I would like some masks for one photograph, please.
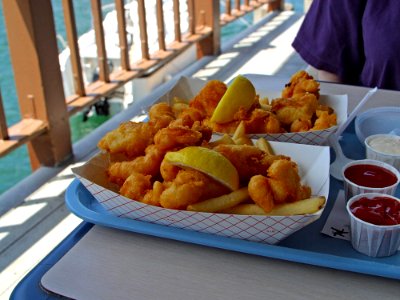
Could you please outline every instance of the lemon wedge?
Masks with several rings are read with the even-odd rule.
[[[247,110],[253,105],[256,100],[256,92],[254,87],[252,83],[245,77],[239,74],[229,86],[212,114],[211,121],[217,123],[226,123],[232,121],[236,112],[237,112],[241,106]]]
[[[206,174],[215,180],[219,182],[232,190],[237,190],[239,187],[239,176],[237,170],[231,162],[224,156],[218,152],[204,147],[196,146],[189,146],[178,151],[172,152],[167,152],[164,158],[167,162],[178,166],[191,168]]]

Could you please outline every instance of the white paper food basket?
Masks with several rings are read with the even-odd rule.
[[[263,137],[270,141],[276,141],[315,145],[325,145],[329,136],[337,130],[338,126],[346,121],[347,117],[347,113],[348,99],[347,95],[321,95],[319,102],[332,107],[337,115],[337,121],[338,125],[324,130],[320,130],[304,132],[294,133],[266,134],[252,134],[248,136],[251,138],[258,138]],[[171,103],[175,96],[180,99],[189,100],[193,98],[201,89],[206,83],[206,81],[195,78],[181,77],[177,82],[174,87],[161,97],[157,102],[166,102]],[[285,87],[281,86],[277,87],[273,90],[266,90],[264,84],[263,86],[261,77],[257,77],[258,80],[251,80],[257,92],[261,98],[267,97],[271,100],[280,96],[281,90]]]
[[[314,214],[290,216],[271,216],[237,215],[214,213],[202,213],[179,210],[166,209],[141,203],[119,195],[116,190],[107,180],[106,169],[109,163],[107,154],[100,153],[82,166],[72,169],[74,173],[104,209],[114,216],[149,222],[179,228],[258,242],[274,244],[319,218],[323,212],[324,207]],[[302,182],[310,186],[314,195],[325,196],[328,200],[329,186],[329,147],[276,142],[270,143],[276,153],[287,155],[291,157],[293,161],[297,162]]]

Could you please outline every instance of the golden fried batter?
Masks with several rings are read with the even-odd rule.
[[[310,94],[310,93],[315,95],[318,100],[319,98],[319,83],[310,75],[304,70],[300,70],[292,76],[289,83],[285,85],[285,87],[282,91],[282,98],[297,98],[301,97],[306,94]]]
[[[315,121],[314,126],[310,129],[313,130],[323,130],[331,127],[336,125],[337,123],[336,114],[329,114],[329,112],[327,111],[317,111],[316,116],[317,114],[317,118]]]
[[[141,201],[142,201],[145,194],[152,188],[151,177],[150,175],[145,175],[138,173],[132,173],[125,181],[121,188],[120,189],[120,193],[121,195],[134,200]]]
[[[173,209],[185,209],[190,204],[206,199],[219,196],[228,192],[227,188],[217,182],[201,172],[194,170],[189,169],[185,170],[180,170],[174,180],[168,184],[167,188],[160,194],[160,203],[162,207]]]
[[[204,117],[211,117],[215,109],[222,97],[225,93],[227,89],[227,85],[223,82],[218,80],[209,80],[206,84],[194,98],[189,102],[189,106],[197,109],[202,113]]]
[[[260,175],[254,175],[250,180],[248,186],[248,190],[250,198],[259,206],[266,212],[270,212],[274,206],[274,199],[273,192],[271,188],[267,177]]]
[[[296,201],[301,200],[300,197],[304,197],[308,198],[311,195],[307,195],[307,190],[303,188],[300,182],[300,177],[298,173],[297,163],[287,160],[275,160],[271,165],[268,170],[268,180],[274,196],[274,203],[277,204],[288,202],[292,202]]]
[[[267,170],[274,160],[279,159],[291,159],[287,157],[282,155],[269,155],[257,147],[250,145],[226,145],[222,144],[215,147],[214,149],[222,154],[231,161],[236,168],[239,174],[240,179],[243,183],[247,184],[251,177],[255,175],[267,175]]]
[[[272,101],[272,110],[276,115],[279,121],[286,126],[290,126],[294,121],[299,120],[304,121],[311,120],[315,112],[318,105],[318,101],[314,94],[307,94],[296,99],[290,98],[286,99],[284,98],[276,99]]]
[[[111,154],[117,154],[121,153],[129,157],[133,158],[144,153],[146,147],[152,143],[154,135],[157,131],[153,124],[149,123],[123,122],[119,127],[114,130],[109,132],[99,141],[98,146],[99,148],[108,152]]]

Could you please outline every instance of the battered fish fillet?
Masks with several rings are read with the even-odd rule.
[[[177,115],[177,117],[175,121],[171,122],[171,127],[178,126],[186,126],[190,128],[194,125],[195,122],[200,122],[204,119],[203,115],[200,110],[197,109],[192,107],[187,107],[189,108],[185,109]]]
[[[157,130],[152,123],[144,123],[128,122],[124,122],[119,125],[119,127],[114,130],[109,132],[99,141],[98,146],[101,149],[106,151],[111,154],[124,154],[128,157],[134,158],[135,157],[143,154],[147,146],[153,142],[153,138]]]
[[[121,185],[133,172],[145,175],[157,176],[160,172],[160,166],[167,151],[175,149],[179,149],[188,146],[200,145],[204,140],[202,132],[185,127],[168,127],[160,130],[157,133],[154,137],[154,144],[149,145],[145,150],[145,155],[139,156],[132,160],[112,163],[108,169],[108,175],[110,181]]]
[[[309,198],[311,194],[311,190],[309,187],[301,185],[297,165],[293,161],[285,160],[275,160],[271,165],[268,170],[268,181],[273,193],[274,203],[278,204],[297,201],[302,199]]]
[[[114,130],[109,132],[99,141],[98,146],[101,149],[111,154],[125,154],[127,157],[132,159],[136,157],[144,154],[146,147],[152,144],[154,136],[158,130],[169,125],[171,121],[175,120],[172,110],[167,103],[159,103],[151,106],[149,113],[149,122],[132,122],[130,121],[122,123]]]
[[[156,181],[153,183],[153,187],[152,189],[147,191],[142,200],[143,203],[155,206],[160,206],[160,197],[162,193],[165,189],[166,188],[163,183],[159,182],[160,181]]]
[[[266,212],[270,212],[274,206],[274,197],[273,192],[270,185],[267,177],[260,175],[254,175],[250,180],[248,186],[248,190],[250,198],[259,206]]]
[[[154,177],[159,174],[160,170],[160,166],[166,152],[167,151],[162,150],[156,145],[152,144],[147,147],[145,151],[145,155],[136,157],[134,160],[129,161],[125,161],[112,163],[109,167],[107,171],[108,175],[110,181],[120,185],[133,173],[139,173],[145,175],[150,175]]]
[[[312,126],[311,121],[309,120],[296,120],[291,124],[290,128],[290,132],[305,132],[310,130]]]
[[[255,109],[252,110],[248,119],[244,119],[244,124],[246,133],[250,134],[251,133],[280,133],[285,132],[281,126],[280,122],[276,116],[270,112],[263,109]]]
[[[310,129],[313,130],[323,130],[331,127],[337,125],[337,118],[336,114],[329,114],[328,111],[317,111],[317,118],[315,121],[314,126]]]
[[[154,142],[158,148],[162,150],[167,151],[188,146],[202,145],[200,144],[204,141],[207,141],[208,136],[203,136],[203,133],[199,131],[187,127],[181,126],[177,126],[175,127],[170,127],[164,128],[158,131],[154,137]]]
[[[171,106],[168,103],[164,102],[154,104],[150,109],[149,112],[149,122],[153,124],[156,130],[167,127],[171,122],[175,120],[175,116]]]
[[[176,177],[178,173],[181,168],[168,162],[167,160],[163,160],[161,163],[160,168],[160,174],[164,181],[171,181]]]
[[[294,74],[291,78],[289,83],[285,85],[285,87],[282,91],[282,98],[297,98],[301,97],[306,94],[310,94],[310,93],[315,95],[318,100],[319,98],[319,83],[310,75],[306,71],[302,70]]]
[[[178,173],[176,177],[172,182],[168,182],[165,190],[160,194],[160,203],[162,207],[172,209],[185,209],[190,204],[206,199],[219,196],[228,192],[227,188],[218,183],[206,175],[198,171],[189,169],[185,170],[181,169]]]
[[[252,176],[260,174],[266,176],[268,169],[273,162],[278,159],[289,159],[291,158],[281,155],[269,155],[257,147],[249,145],[224,145],[222,144],[215,147],[214,149],[228,158],[236,168],[239,174],[241,181],[246,185]]]
[[[276,115],[277,119],[285,126],[290,126],[294,121],[299,120],[304,121],[311,120],[315,112],[318,105],[318,101],[314,94],[307,94],[297,99],[290,98],[286,99],[287,98],[274,99],[272,102],[272,110]]]
[[[151,180],[151,176],[149,175],[145,175],[138,173],[132,173],[125,181],[119,191],[121,195],[134,200],[141,201],[142,201],[145,194],[151,190],[152,186]]]
[[[209,80],[206,84],[194,98],[189,102],[189,106],[197,109],[202,113],[204,117],[211,117],[215,109],[222,97],[225,93],[227,89],[227,85],[223,82],[218,80]]]

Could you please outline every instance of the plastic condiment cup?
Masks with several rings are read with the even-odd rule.
[[[350,218],[351,238],[352,247],[359,252],[372,257],[381,257],[390,256],[396,253],[400,245],[400,224],[387,226],[383,225],[377,225],[369,223],[358,218],[351,212],[350,207],[354,202],[364,197],[371,199],[377,197],[388,197],[400,202],[400,199],[389,195],[383,195],[380,193],[368,193],[364,194],[360,194],[353,197],[347,202],[346,208]]]
[[[360,160],[353,161],[347,164],[343,167],[342,172],[344,186],[345,198],[347,201],[352,197],[359,194],[368,193],[379,193],[383,194],[394,195],[399,184],[400,180],[400,174],[398,170],[392,166],[384,162],[368,159]],[[350,167],[356,165],[371,165],[378,166],[392,173],[397,179],[395,183],[384,187],[373,187],[363,186],[356,183],[351,180],[345,176],[345,171]]]
[[[381,139],[387,139],[392,140],[392,148],[393,146],[393,142],[397,142],[399,145],[395,144],[394,147],[398,146],[400,151],[400,136],[389,134],[377,134],[367,137],[364,142],[366,149],[366,155],[367,159],[379,160],[389,164],[395,167],[400,172],[400,154],[392,153],[388,153],[388,151],[383,152],[382,150],[378,150],[377,148],[370,145],[374,140]]]

